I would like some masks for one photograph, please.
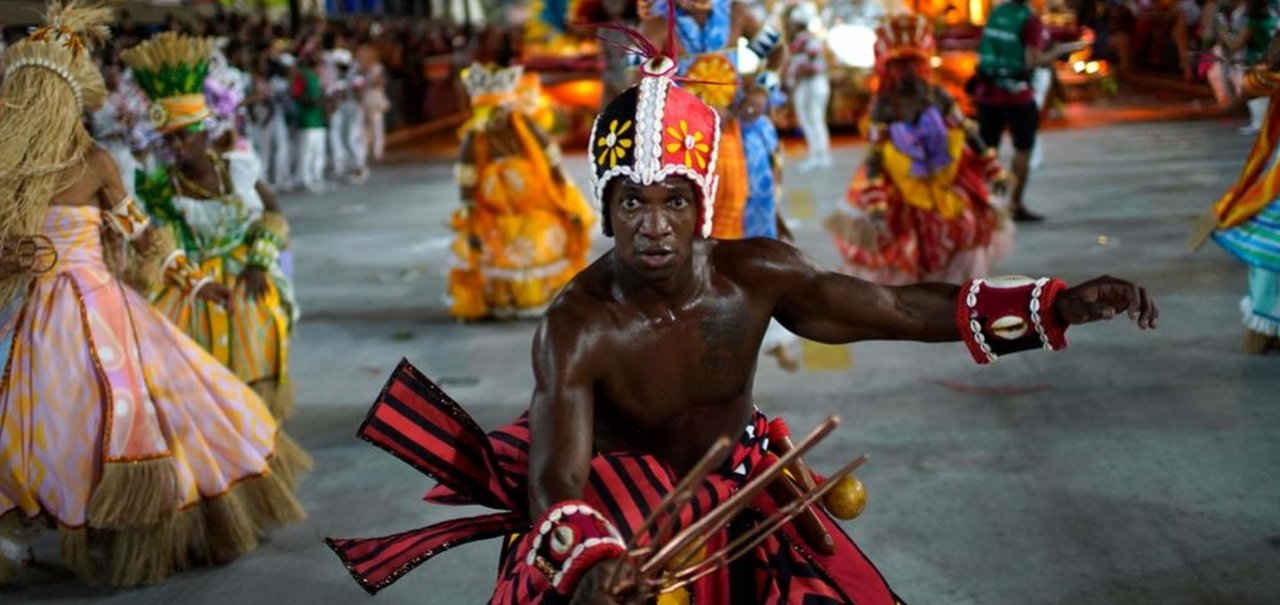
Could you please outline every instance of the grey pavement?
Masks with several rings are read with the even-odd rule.
[[[1280,604],[1280,357],[1248,357],[1239,352],[1239,299],[1245,284],[1245,270],[1215,247],[1193,254],[1184,245],[1191,223],[1234,179],[1251,141],[1235,134],[1235,123],[1202,121],[1054,131],[1045,135],[1047,165],[1032,181],[1027,203],[1050,221],[1019,229],[1016,255],[998,268],[1001,273],[1054,274],[1075,282],[1106,272],[1148,285],[1163,309],[1160,330],[1146,334],[1123,322],[1074,328],[1067,352],[1018,354],[989,367],[976,367],[958,344],[861,343],[844,350],[806,348],[806,371],[787,375],[762,358],[755,388],[759,407],[803,430],[832,412],[846,423],[809,460],[822,471],[865,451],[872,460],[859,474],[870,490],[867,511],[846,527],[904,599],[915,604]],[[207,604],[444,604],[484,602],[493,584],[498,546],[495,540],[464,546],[440,556],[369,601],[322,543],[321,538],[384,535],[475,511],[426,505],[420,500],[431,481],[352,435],[388,373],[401,357],[410,358],[488,428],[510,420],[527,405],[532,381],[528,359],[533,323],[456,324],[442,305],[448,236],[443,223],[456,204],[449,164],[419,162],[382,168],[368,186],[285,200],[294,225],[298,292],[305,307],[292,358],[300,409],[288,428],[317,458],[316,470],[301,486],[309,521],[274,533],[259,550],[225,567],[189,571],[157,587],[115,592],[49,576],[24,589],[0,591],[0,603]],[[832,267],[836,254],[816,221],[840,196],[863,150],[846,146],[836,168],[822,175],[788,173],[788,211],[797,216],[800,247]],[[570,158],[575,174],[585,183],[585,158]]]

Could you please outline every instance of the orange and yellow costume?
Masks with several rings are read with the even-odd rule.
[[[456,261],[449,277],[450,311],[456,318],[467,319],[537,315],[578,271],[585,267],[596,216],[580,192],[560,169],[560,150],[520,107],[516,89],[521,77],[520,68],[498,69],[477,65],[464,72],[464,83],[472,96],[473,116],[463,128],[463,157],[456,170],[464,205],[455,212],[450,223],[456,235],[452,248]]]

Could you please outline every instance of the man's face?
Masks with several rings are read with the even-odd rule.
[[[698,229],[698,213],[695,187],[686,177],[672,176],[660,183],[649,185],[640,185],[622,176],[606,188],[603,202],[608,213],[615,240],[615,258],[635,273],[656,281],[670,277],[691,258],[694,240]]]

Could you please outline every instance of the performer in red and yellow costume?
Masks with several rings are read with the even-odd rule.
[[[894,285],[931,281],[959,281],[984,274],[1012,248],[1012,226],[991,198],[987,182],[1004,187],[1009,178],[960,111],[956,102],[932,81],[930,61],[936,51],[931,27],[924,17],[902,15],[884,20],[877,31],[876,49],[878,89],[872,104],[868,133],[871,146],[865,165],[856,175],[847,194],[847,203],[826,220],[849,274],[879,283]]]
[[[107,91],[90,55],[92,43],[104,40],[110,11],[52,3],[49,24],[5,52],[4,109],[0,116],[0,310],[17,300],[16,315],[0,323],[0,335],[11,352],[0,376],[0,577],[15,567],[14,553],[29,553],[9,524],[31,522],[58,528],[61,561],[79,576],[116,585],[151,584],[188,565],[227,561],[255,548],[270,524],[300,520],[304,515],[292,491],[306,457],[279,427],[258,395],[169,321],[117,275],[163,279],[188,297],[226,305],[231,293],[204,275],[126,192],[111,154],[94,146],[81,121],[85,111],[100,108]]]
[[[594,212],[561,168],[561,150],[536,123],[518,93],[523,70],[518,67],[504,69],[476,64],[464,72],[463,81],[472,99],[473,115],[462,130],[461,160],[455,169],[463,203],[450,220],[456,237],[452,247],[456,263],[449,276],[450,311],[456,318],[468,320],[492,317],[537,316],[565,283],[584,267],[590,250],[590,231],[596,220]]]

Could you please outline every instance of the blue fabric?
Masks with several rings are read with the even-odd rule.
[[[732,0],[714,0],[705,26],[700,26],[693,17],[677,6],[675,30],[677,39],[684,54],[680,62],[680,74],[686,73],[694,58],[698,55],[714,52],[727,51],[724,55],[737,67],[736,45],[730,49],[731,9]],[[653,0],[649,14],[658,15],[666,15],[668,0]]]
[[[749,183],[748,196],[744,210],[743,236],[747,238],[756,237],[778,238],[776,219],[777,191],[772,159],[779,146],[777,130],[771,120],[762,117],[741,123],[744,152]]]
[[[1250,266],[1280,273],[1280,199],[1272,202],[1251,219],[1233,228],[1214,232],[1213,237],[1216,242],[1229,253]]]
[[[3,368],[7,367],[8,360],[11,350],[13,335],[14,335],[11,324],[16,320],[16,316],[25,297],[19,294],[6,308],[0,308],[0,372],[3,372]]]

